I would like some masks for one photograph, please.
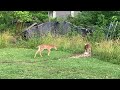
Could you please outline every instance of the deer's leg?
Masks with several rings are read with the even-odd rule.
[[[40,49],[40,55],[42,58],[42,53],[43,49]]]
[[[50,48],[48,51],[48,57],[50,54]]]
[[[37,54],[39,51],[40,50],[36,51],[35,56],[34,54],[34,58],[35,58]]]
[[[42,58],[42,51],[40,51],[40,55]]]

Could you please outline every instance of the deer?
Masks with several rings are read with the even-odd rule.
[[[84,50],[85,50],[84,53],[83,53],[79,55],[73,56],[70,58],[75,58],[86,57],[90,57],[91,55],[91,46],[88,42],[86,45],[85,43]]]
[[[39,49],[37,50],[34,56],[34,59],[36,57],[37,53],[40,53],[41,58],[42,56],[42,50],[43,52],[46,48],[48,51],[48,57],[50,55],[51,49],[53,49],[57,50],[57,47],[54,45],[44,44],[42,44],[36,47]]]

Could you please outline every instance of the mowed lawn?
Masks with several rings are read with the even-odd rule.
[[[5,49],[0,49],[0,79],[119,79],[120,77],[120,65],[118,65],[107,62],[102,61],[92,57],[90,58],[80,58],[76,59],[74,58],[70,58],[68,57],[72,54],[70,53],[61,51],[57,50],[59,51],[52,50],[50,56],[47,56],[47,51],[44,51],[43,53],[43,57],[40,57],[39,53],[35,59],[33,58],[35,53],[37,49],[33,49],[15,48],[3,48]]]

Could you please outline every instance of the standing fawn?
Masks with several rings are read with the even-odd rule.
[[[41,58],[42,56],[42,54],[41,54],[43,50],[47,49],[48,51],[48,56],[49,56],[52,48],[55,48],[53,49],[57,50],[57,47],[53,45],[41,44],[43,45],[39,45],[38,48],[38,49],[35,54],[34,59],[39,51],[40,53]]]

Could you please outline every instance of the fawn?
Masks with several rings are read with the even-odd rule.
[[[48,51],[48,56],[49,56],[52,48],[55,48],[53,49],[57,50],[57,47],[54,45],[43,44],[38,46],[37,45],[38,49],[35,54],[34,58],[35,58],[37,53],[40,52],[40,56],[42,57],[42,54],[41,54],[43,50],[47,49]]]
[[[84,48],[85,50],[84,54],[90,54],[91,56],[91,45],[89,44],[85,44]]]
[[[89,44],[85,44],[84,48],[85,50],[83,54],[77,55],[70,58],[75,58],[86,57],[90,57],[91,55],[91,45]]]

